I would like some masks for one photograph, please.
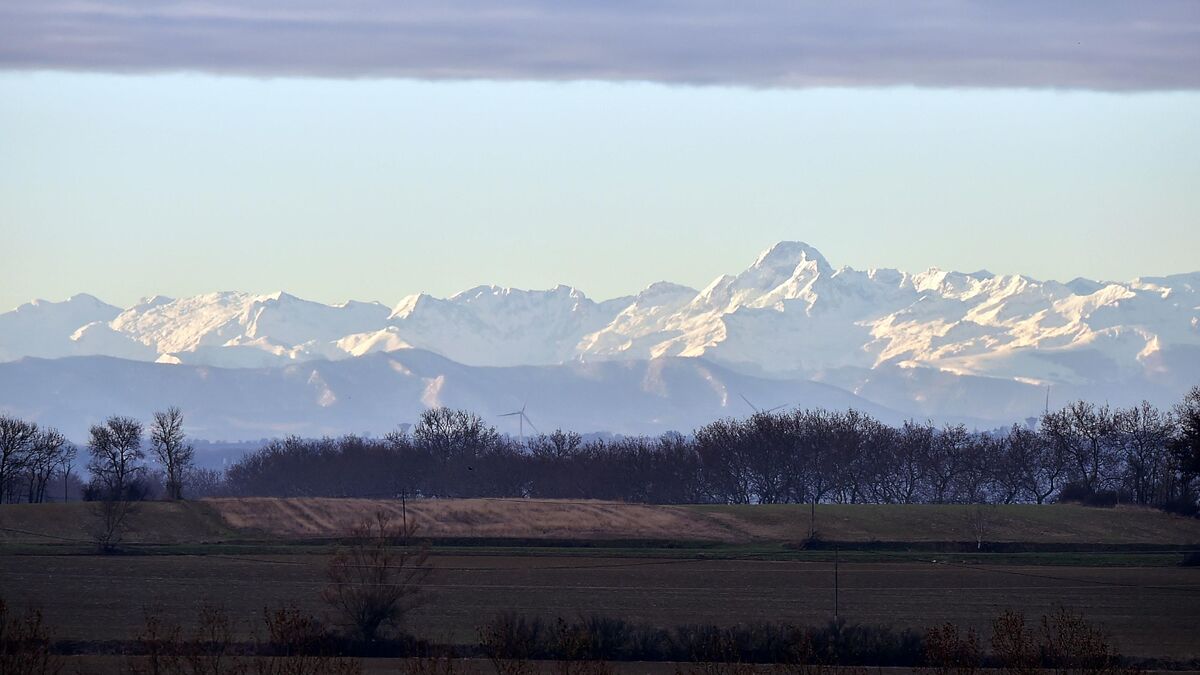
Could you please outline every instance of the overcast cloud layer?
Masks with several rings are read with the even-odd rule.
[[[1054,87],[1117,90],[1196,89],[1200,84],[1200,2],[1189,0],[1142,2],[964,2],[929,0],[914,3],[780,0],[745,2],[703,0],[599,1],[519,0],[315,1],[7,0],[0,5],[0,67],[11,69],[64,69],[126,72],[195,70],[230,74],[362,77],[645,80],[672,83],[799,87],[900,85],[1002,87]]]

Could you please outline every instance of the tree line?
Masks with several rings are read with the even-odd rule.
[[[153,414],[153,421],[147,430],[140,421],[130,417],[114,416],[90,428],[86,448],[86,477],[90,480],[81,488],[82,496],[87,500],[140,501],[148,498],[183,499],[185,484],[207,488],[220,479],[194,466],[194,451],[183,430],[184,414],[178,407],[172,407]],[[61,485],[65,501],[76,477],[75,472],[79,449],[57,430],[11,416],[0,415],[0,501],[7,503],[40,503],[51,499],[51,485]],[[147,465],[147,446],[154,465]]]
[[[177,407],[156,413],[148,431],[133,418],[113,417],[89,429],[86,499],[130,502],[158,496],[176,500],[187,495],[470,498],[475,497],[580,498],[652,503],[1033,503],[1074,500],[1092,503],[1135,503],[1195,515],[1200,497],[1200,387],[1194,387],[1177,406],[1165,411],[1147,403],[1124,409],[1078,401],[1044,415],[1036,424],[983,432],[911,421],[893,427],[859,411],[797,410],[718,420],[687,435],[587,439],[563,429],[523,440],[505,436],[472,412],[442,408],[426,409],[412,429],[378,438],[356,437],[273,440],[220,473],[194,467],[194,451],[183,432],[183,414]],[[43,501],[53,480],[70,478],[77,450],[56,431],[12,417],[0,416],[0,497],[5,501]],[[153,466],[146,465],[148,443]]]
[[[441,408],[426,410],[410,433],[394,433],[380,440],[351,436],[310,440],[291,438],[273,441],[234,464],[225,473],[222,489],[228,494],[249,496],[504,497],[604,499],[652,503],[1040,503],[1065,500],[1105,503],[1127,502],[1196,514],[1200,471],[1200,386],[1169,411],[1146,404],[1116,409],[1080,401],[1046,413],[1037,424],[977,433],[961,425],[938,426],[912,421],[893,427],[858,411],[801,410],[757,413],[747,418],[718,420],[685,436],[674,433],[653,437],[584,440],[579,434],[561,430],[519,441],[503,435],[471,412]]]

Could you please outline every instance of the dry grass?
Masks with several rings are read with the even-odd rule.
[[[598,501],[569,501],[502,499],[426,500],[409,501],[405,508],[396,500],[239,498],[211,500],[209,504],[230,527],[290,538],[343,536],[366,515],[382,510],[398,523],[406,510],[408,521],[417,523],[419,535],[427,537],[487,538],[602,539],[644,539],[748,542],[751,538],[720,520],[684,507],[640,505]]]
[[[1071,504],[1051,505],[1005,505],[984,507],[987,523],[984,540],[996,543],[1083,544],[1139,544],[1200,545],[1200,519],[1182,517],[1143,507],[1094,508]],[[972,515],[978,507],[958,505],[819,505],[816,509],[816,529],[820,538],[832,541],[855,542],[942,542],[973,540]],[[765,505],[761,506],[693,506],[688,508],[757,540],[787,540],[808,535],[809,509],[804,505]]]
[[[579,500],[468,499],[460,500],[415,500],[407,503],[407,517],[418,524],[420,536],[442,538],[687,541],[738,544],[799,541],[807,536],[809,511],[807,505],[717,506],[662,506]],[[138,505],[126,543],[206,543],[241,538],[319,539],[344,536],[365,517],[382,510],[398,523],[403,517],[399,500],[299,498],[234,498],[175,503],[155,502]],[[1147,545],[1200,545],[1200,521],[1137,507],[1092,508],[1075,505],[1014,505],[991,507],[985,540],[992,543]],[[816,511],[817,532],[823,540],[847,542],[966,542],[975,539],[969,516],[974,507],[950,505],[819,505]],[[91,541],[88,528],[93,517],[85,503],[0,506],[0,543],[53,543],[57,540]]]
[[[807,537],[809,511],[806,505],[736,506],[661,506],[573,500],[467,499],[411,501],[407,506],[408,517],[418,523],[422,536],[467,538],[684,540],[729,543],[793,541]],[[986,541],[1069,544],[1200,544],[1200,520],[1180,517],[1145,508],[1127,507],[1103,509],[1069,505],[1009,505],[989,508]],[[850,542],[927,542],[970,541],[975,537],[969,517],[974,507],[951,505],[819,505],[816,510],[817,532],[823,539]],[[342,536],[365,515],[382,509],[398,521],[402,507],[398,501],[350,499],[296,499],[250,498],[213,500],[209,503],[229,527],[290,538]]]

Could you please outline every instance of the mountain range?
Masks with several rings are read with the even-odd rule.
[[[1009,423],[1041,412],[1048,394],[1057,402],[1078,397],[1124,405],[1144,398],[1166,406],[1200,380],[1200,273],[1110,281],[1042,281],[1019,275],[833,267],[816,249],[802,242],[780,242],[736,275],[723,275],[701,290],[667,282],[654,283],[635,295],[598,301],[567,285],[534,291],[483,285],[446,298],[411,294],[392,307],[376,302],[317,303],[284,293],[223,292],[176,299],[156,295],[124,309],[82,293],[59,303],[36,300],[0,316],[0,408],[76,429],[108,412],[186,402],[203,437],[229,439],[286,433],[380,432],[434,404],[452,404],[492,415],[529,401],[548,426],[640,433],[689,428],[715,417],[751,412],[747,399],[761,405],[856,406],[888,418],[917,417],[982,425]]]

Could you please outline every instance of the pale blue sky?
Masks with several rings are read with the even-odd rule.
[[[1057,278],[1121,278],[1200,270],[1200,94],[1066,92],[1053,90],[872,88],[786,89],[587,82],[426,82],[392,79],[264,79],[192,74],[116,75],[0,72],[0,309],[37,297],[59,299],[83,290],[120,305],[157,292],[175,296],[227,289],[290,292],[321,301],[379,300],[389,304],[420,289],[444,295],[481,283],[540,288],[567,282],[598,298],[630,293],[660,278],[702,286],[720,273],[739,271],[776,239],[801,239],[819,248],[834,266],[979,269]]]

